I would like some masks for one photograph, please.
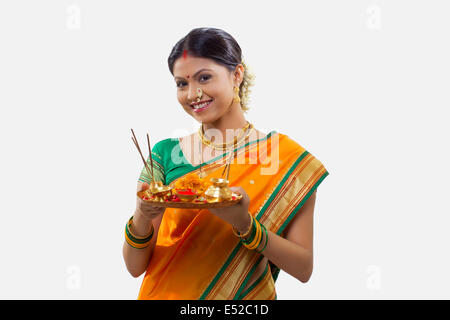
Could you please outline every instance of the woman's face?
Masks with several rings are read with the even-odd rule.
[[[212,60],[205,58],[188,56],[181,57],[175,61],[173,71],[175,81],[177,89],[177,96],[178,100],[188,114],[201,123],[208,123],[213,122],[222,117],[229,109],[233,102],[234,95],[233,86],[239,86],[241,81],[241,71],[238,67],[237,76],[233,76],[228,69]],[[203,91],[200,100],[200,104],[205,101],[213,101],[205,108],[195,110],[193,104],[197,102],[197,87]]]

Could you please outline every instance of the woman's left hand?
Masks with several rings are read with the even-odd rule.
[[[208,210],[218,217],[231,224],[236,230],[241,230],[246,228],[250,222],[248,212],[248,208],[250,203],[250,199],[248,195],[242,187],[230,187],[230,190],[235,193],[239,194],[243,196],[241,200],[237,203],[231,206],[219,208],[209,208]]]

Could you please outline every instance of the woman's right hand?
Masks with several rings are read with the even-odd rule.
[[[137,201],[136,214],[140,215],[144,218],[150,220],[152,220],[157,217],[163,213],[164,213],[165,209],[164,207],[156,207],[137,197]],[[144,182],[141,186],[141,190],[138,191],[143,191],[149,189],[149,185],[148,184]]]

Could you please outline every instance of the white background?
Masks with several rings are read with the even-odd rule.
[[[244,59],[257,76],[247,119],[264,132],[275,130],[288,135],[321,160],[330,173],[319,188],[315,214],[314,273],[306,285],[281,271],[277,284],[278,299],[350,299],[449,298],[449,222],[448,185],[450,156],[448,138],[450,66],[449,57],[449,1],[374,0],[334,1],[105,1],[35,1],[1,0],[0,6],[0,136],[1,141],[0,192],[1,231],[0,298],[48,299],[136,299],[142,278],[135,279],[128,274],[122,258],[123,227],[135,209],[135,189],[142,162],[130,138],[132,127],[145,147],[145,133],[149,133],[153,144],[164,138],[181,136],[197,130],[199,125],[187,115],[177,101],[175,83],[168,69],[167,58],[174,44],[193,28],[206,26],[224,29],[238,41],[244,53]]]

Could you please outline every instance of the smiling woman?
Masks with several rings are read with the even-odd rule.
[[[288,136],[274,131],[264,134],[246,120],[244,114],[248,108],[248,96],[254,77],[243,62],[241,50],[235,39],[223,30],[212,28],[198,28],[193,30],[176,44],[169,55],[168,64],[176,85],[177,98],[184,111],[201,124],[198,131],[186,137],[160,140],[152,149],[153,161],[147,159],[155,179],[172,186],[189,174],[197,174],[206,179],[221,177],[227,158],[230,164],[229,183],[231,190],[244,196],[237,204],[225,208],[193,209],[170,208],[152,209],[138,197],[136,210],[126,229],[128,237],[122,250],[128,271],[136,277],[145,272],[138,299],[222,299],[276,299],[275,284],[279,271],[283,270],[302,282],[307,282],[311,275],[313,262],[312,245],[313,214],[317,188],[329,173],[321,162]],[[142,189],[142,184],[151,182],[150,172],[143,168],[138,183],[138,190]]]
[[[189,103],[192,98],[197,98],[196,92],[199,88],[214,97],[225,101],[216,101],[219,102],[229,102],[233,91],[225,89],[235,88],[234,93],[238,93],[237,101],[244,112],[248,111],[248,107],[250,88],[254,83],[254,76],[244,62],[242,58],[241,48],[232,36],[222,30],[211,28],[199,28],[192,31],[175,45],[168,59],[169,69],[174,77],[178,90],[178,99],[181,105],[193,106]],[[233,73],[236,71],[243,74],[238,74],[239,79],[233,79]],[[204,97],[200,102],[207,101],[208,97]]]

